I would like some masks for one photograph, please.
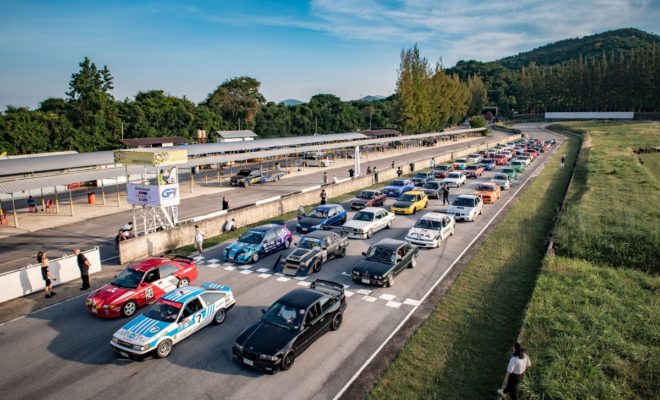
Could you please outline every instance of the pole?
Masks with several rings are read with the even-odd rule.
[[[193,173],[193,168],[195,167],[191,167],[190,174],[190,193],[193,193],[194,178]]]
[[[14,194],[13,191],[11,195],[12,201],[12,207],[14,222],[15,227],[17,228],[19,227],[19,223],[15,204]]]
[[[102,203],[105,207],[106,203],[106,198],[104,188],[104,179],[101,179],[101,183],[102,199]]]
[[[45,212],[45,202],[43,188],[40,188],[41,192],[42,209],[42,212]]]
[[[60,211],[59,206],[59,202],[58,195],[57,186],[54,187],[55,195],[55,202],[56,212],[59,216]]]
[[[120,203],[120,199],[119,182],[119,178],[117,175],[116,180],[116,188],[117,204],[118,208],[121,207]]]
[[[72,217],[75,216],[73,204],[72,194],[72,190],[70,188],[69,191],[69,199],[70,213]]]

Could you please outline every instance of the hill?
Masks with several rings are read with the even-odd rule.
[[[281,103],[287,106],[293,106],[298,105],[304,103],[303,101],[295,99],[287,99],[280,102]]]
[[[541,66],[547,66],[578,58],[582,55],[584,57],[599,57],[604,53],[608,54],[612,51],[627,50],[645,50],[660,45],[660,36],[642,31],[634,28],[625,28],[605,32],[580,38],[575,38],[563,40],[542,46],[527,52],[522,52],[517,55],[504,58],[496,61],[505,67],[511,69],[518,69],[529,64],[530,62],[534,62]]]
[[[386,98],[385,96],[375,95],[369,95],[359,99],[362,101],[366,101],[370,102],[373,101],[377,101],[382,100]]]

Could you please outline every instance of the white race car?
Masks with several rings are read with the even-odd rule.
[[[390,228],[395,218],[395,214],[388,211],[382,208],[376,207],[367,207],[357,212],[350,221],[346,222],[342,227],[342,233],[351,238],[357,238],[362,239],[369,238],[376,232],[385,228]]]
[[[404,240],[422,247],[430,247],[434,248],[438,247],[441,241],[454,234],[456,225],[454,217],[450,215],[441,213],[433,212],[426,214],[420,218],[408,232]]]
[[[166,294],[153,304],[142,314],[136,317],[114,333],[110,343],[113,350],[122,357],[136,359],[141,359],[153,352],[159,358],[167,357],[171,351],[173,345],[211,323],[220,324],[225,320],[227,311],[233,307],[236,302],[229,287],[212,283],[204,283],[201,287],[185,286],[174,290]]]
[[[478,154],[476,153],[472,153],[471,155],[470,153],[466,159],[467,163],[472,164],[477,164],[481,162],[482,161],[482,157]]]
[[[457,188],[465,184],[466,180],[467,179],[465,174],[461,172],[451,172],[447,174],[447,175],[442,181],[443,184],[446,183],[450,186],[453,186]]]
[[[474,195],[460,195],[455,198],[448,210],[447,213],[453,215],[456,220],[473,221],[475,220],[477,215],[481,215],[483,207],[483,202],[480,196]]]
[[[511,188],[512,186],[511,180],[509,179],[508,175],[500,173],[497,173],[491,181],[492,182],[499,185],[502,190],[507,190]]]

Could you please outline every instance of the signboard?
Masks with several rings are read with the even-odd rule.
[[[114,162],[123,164],[153,166],[156,167],[184,164],[188,161],[187,150],[164,150],[161,148],[153,148],[149,149],[138,149],[114,150]]]
[[[157,207],[177,205],[180,203],[179,186],[177,183],[164,185],[143,185],[131,183],[127,184],[128,203],[138,205],[145,205]]]

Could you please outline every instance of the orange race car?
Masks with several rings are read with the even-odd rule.
[[[500,189],[499,185],[493,183],[487,182],[483,182],[485,183],[480,183],[475,194],[481,196],[484,204],[491,204],[500,198],[501,194],[500,193]]]

